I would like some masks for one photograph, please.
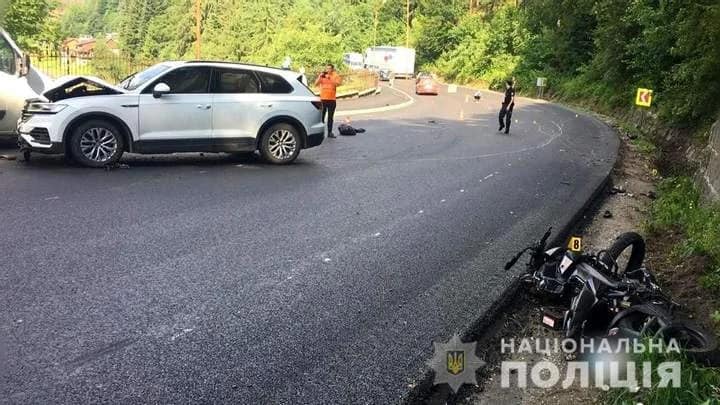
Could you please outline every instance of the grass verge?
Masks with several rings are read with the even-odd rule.
[[[652,206],[647,226],[649,232],[660,234],[672,229],[678,229],[684,236],[685,240],[676,246],[673,254],[680,259],[692,256],[704,256],[708,258],[709,267],[701,281],[703,286],[715,294],[720,293],[720,204],[700,204],[700,194],[690,177],[674,177],[663,180],[658,187],[658,193],[659,197]]]
[[[663,275],[670,278],[669,284],[676,289],[693,282],[692,280],[672,280],[672,278],[687,277],[693,274],[678,272],[678,265],[672,271],[671,263],[688,264],[690,268],[695,264],[702,264],[704,269],[696,269],[701,275],[699,284],[704,288],[695,290],[704,296],[712,296],[720,292],[720,204],[702,204],[700,193],[689,176],[665,178],[658,186],[658,198],[652,204],[645,225],[647,232],[653,240],[663,240],[662,244],[671,248],[666,252],[657,252],[668,257]],[[656,366],[664,362],[681,362],[681,386],[677,388],[653,386],[634,393],[627,389],[611,391],[605,399],[607,403],[615,405],[636,404],[687,404],[720,405],[720,369],[716,368],[704,367],[677,353],[642,353],[635,358],[636,365],[648,360]],[[717,333],[720,322],[720,308],[709,308],[714,311],[715,329]],[[704,305],[713,305],[705,300]]]
[[[634,393],[627,389],[616,389],[609,392],[606,399],[607,404],[618,405],[633,405],[640,404],[667,405],[687,404],[720,405],[720,370],[713,368],[702,367],[688,359],[684,355],[674,352],[668,353],[646,352],[635,356],[634,360],[635,364],[642,364],[649,361],[654,367],[666,362],[679,362],[681,366],[680,381],[679,387],[667,386],[669,387],[659,387],[660,377],[654,373],[652,380],[653,384],[652,388],[642,389]]]

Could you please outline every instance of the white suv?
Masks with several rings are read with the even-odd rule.
[[[61,80],[51,89],[42,93],[46,100],[28,102],[18,125],[19,140],[23,152],[64,153],[83,165],[101,167],[116,163],[124,152],[149,154],[183,152],[249,152],[259,150],[265,159],[275,164],[285,164],[294,161],[302,149],[320,145],[324,137],[320,100],[300,80],[299,74],[290,71],[252,65],[217,62],[190,61],[160,63],[129,77],[116,87],[94,77],[71,77]]]

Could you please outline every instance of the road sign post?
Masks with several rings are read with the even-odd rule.
[[[650,108],[652,104],[653,96],[653,90],[644,88],[638,88],[636,93],[635,104],[641,110],[644,108]],[[640,128],[644,127],[646,114],[640,110],[640,123],[639,121]]]
[[[544,88],[546,87],[547,79],[548,78],[542,77],[538,77],[537,80],[536,84],[537,88],[537,96],[538,98],[542,98],[544,94]]]

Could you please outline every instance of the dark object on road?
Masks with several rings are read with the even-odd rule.
[[[603,217],[607,219],[613,218],[613,214],[609,211],[607,209],[604,213]]]
[[[358,133],[364,133],[366,129],[360,128],[355,128],[347,124],[343,123],[343,124],[339,125],[338,130],[340,134],[340,135],[347,136],[354,136]]]
[[[506,90],[504,98],[499,115],[499,125],[500,123],[499,131],[503,131],[505,128],[505,134],[509,134],[514,104],[515,91],[512,80],[506,80]]]
[[[379,80],[382,81],[390,81],[390,80],[392,76],[392,72],[388,69],[382,69],[378,71]]]
[[[639,234],[632,232],[620,235],[608,249],[597,254],[588,254],[561,247],[546,250],[546,244],[551,232],[551,227],[539,242],[522,250],[506,264],[505,269],[509,270],[526,252],[530,252],[530,259],[520,280],[538,293],[563,304],[562,329],[569,339],[619,337],[639,340],[649,337],[655,340],[662,340],[667,344],[674,340],[685,354],[695,360],[713,366],[718,360],[717,343],[713,335],[690,323],[678,320],[675,312],[679,305],[663,292],[652,273],[642,266],[645,256],[645,242]],[[556,320],[543,317],[543,323],[555,327]],[[630,248],[629,259],[621,266],[619,261]]]
[[[9,161],[16,160],[17,157],[13,155],[6,155],[2,154],[4,155],[0,155],[0,159],[9,160]]]

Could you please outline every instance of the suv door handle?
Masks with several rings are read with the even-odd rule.
[[[269,108],[273,107],[273,104],[269,103],[263,103],[259,104],[259,106],[265,108]]]
[[[197,105],[196,108],[200,109],[204,109],[206,110],[211,108],[211,105],[207,104],[209,105]]]

